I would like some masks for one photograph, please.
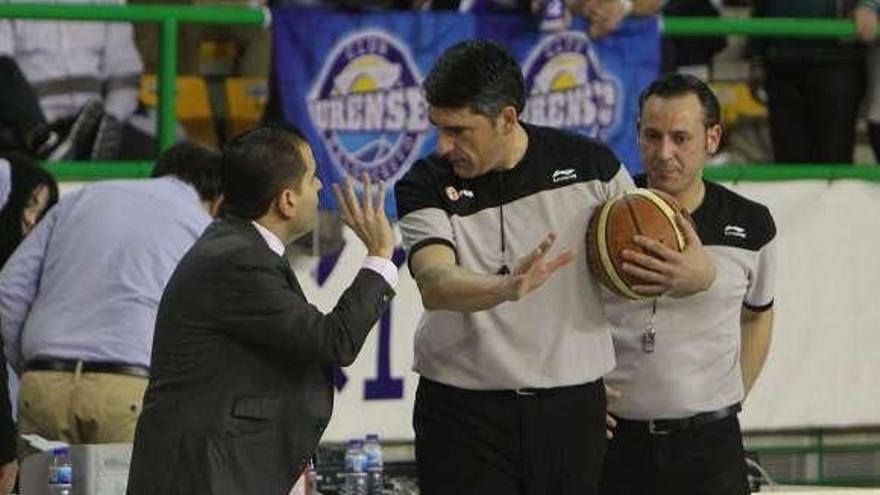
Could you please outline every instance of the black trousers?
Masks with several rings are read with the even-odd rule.
[[[855,129],[859,105],[866,86],[864,60],[810,61],[791,63],[768,62],[766,68],[766,82],[770,127],[776,163],[852,163],[855,143]]]
[[[414,425],[420,488],[422,495],[598,495],[598,482],[606,446],[604,419],[606,406],[604,385],[601,380],[582,385],[539,391],[533,395],[520,395],[512,391],[471,391],[445,385],[422,378],[417,389],[414,411]]]
[[[749,493],[745,460],[739,423],[735,415],[718,421],[666,434],[650,434],[645,423],[619,420],[613,439],[609,441],[601,483],[601,495],[741,495]]]

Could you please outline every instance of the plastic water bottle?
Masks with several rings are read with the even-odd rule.
[[[363,448],[363,441],[359,439],[351,439],[346,446],[343,495],[368,495],[367,474],[365,470],[366,458]]]
[[[366,457],[366,469],[368,477],[368,491],[369,495],[381,495],[384,489],[384,463],[381,445],[377,434],[367,434],[363,449]]]
[[[540,30],[546,32],[558,32],[567,30],[571,24],[571,16],[564,0],[543,0],[541,20],[540,21]]]
[[[52,495],[71,495],[73,492],[73,468],[69,448],[65,447],[53,449],[50,460],[48,477],[49,487],[49,493]]]

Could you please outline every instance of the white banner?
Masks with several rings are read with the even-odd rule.
[[[793,428],[880,425],[880,387],[873,380],[880,378],[880,190],[880,185],[858,181],[796,181],[781,183],[744,183],[730,187],[771,207],[778,229],[778,278],[775,331],[771,351],[763,373],[747,401],[742,418],[745,429],[758,430]],[[411,370],[414,331],[422,308],[416,287],[404,265],[397,296],[391,308],[390,324],[375,328],[357,361],[345,371],[344,385],[337,396],[334,418],[323,439],[327,441],[340,441],[369,432],[379,433],[384,440],[412,440],[411,415],[417,376]],[[305,292],[322,310],[331,308],[360,265],[365,252],[356,240],[350,239],[332,270],[313,259],[300,259],[297,268]],[[319,287],[316,274],[329,271],[329,277]]]
[[[859,181],[798,181],[782,183],[744,183],[732,188],[771,207],[778,229],[778,273],[775,329],[771,350],[763,372],[746,403],[742,417],[744,428],[755,430],[814,427],[841,427],[880,424],[880,386],[875,382],[880,376],[880,185]]]

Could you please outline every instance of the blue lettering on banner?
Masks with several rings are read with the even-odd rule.
[[[402,377],[395,377],[391,375],[391,354],[392,336],[391,317],[394,303],[392,303],[380,319],[376,358],[376,377],[364,381],[364,400],[403,399],[403,387],[404,381]],[[314,275],[319,286],[323,286],[337,266],[342,250],[321,257]],[[334,365],[334,386],[338,391],[342,391],[349,381],[348,376],[342,368]],[[401,248],[396,248],[391,261],[399,268],[405,261],[405,251]]]
[[[393,302],[381,318],[379,330],[377,361],[377,375],[375,379],[365,380],[364,395],[364,400],[399,399],[403,397],[403,378],[392,378],[390,370],[391,330],[391,316],[393,308]],[[391,261],[399,268],[405,260],[405,254],[403,248],[396,248]]]
[[[355,33],[340,41],[331,52],[312,88],[308,101],[310,121],[325,146],[331,161],[341,176],[349,175],[359,179],[364,172],[372,179],[393,182],[403,173],[419,151],[429,125],[427,104],[421,93],[420,83],[422,78],[407,46],[383,30],[363,30]]]
[[[614,132],[621,119],[619,119],[621,96],[620,84],[615,77],[603,69],[589,39],[583,32],[569,31],[546,37],[532,48],[523,65],[523,70],[528,94],[522,120],[535,124],[565,129],[604,139]]]

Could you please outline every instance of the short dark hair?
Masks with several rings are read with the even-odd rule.
[[[22,218],[26,207],[33,193],[39,186],[44,185],[49,189],[49,199],[45,210],[41,213],[40,218],[58,201],[59,193],[57,182],[51,174],[40,166],[38,162],[29,155],[17,152],[5,152],[0,154],[0,158],[8,161],[10,169],[10,177],[11,185],[7,203],[0,208],[0,269],[23,239],[22,224]]]
[[[507,50],[491,41],[469,40],[457,44],[447,49],[433,67],[423,83],[427,101],[431,106],[443,108],[470,108],[473,112],[489,117],[496,117],[506,105],[513,106],[521,115],[525,104],[525,86],[521,68]]]
[[[703,125],[708,128],[721,123],[721,108],[718,99],[708,84],[693,75],[676,73],[671,73],[662,76],[650,84],[641,94],[639,100],[639,115],[641,119],[645,103],[650,96],[658,96],[664,98],[685,96],[689,94],[695,95],[703,108]]]
[[[222,211],[246,219],[257,219],[269,210],[272,202],[283,189],[293,184],[297,188],[306,169],[305,158],[301,148],[308,145],[308,141],[296,127],[287,123],[262,124],[235,137],[223,147],[221,162],[221,174],[224,199]]]
[[[194,187],[198,193],[202,201],[214,201],[221,195],[220,161],[220,151],[193,142],[185,141],[174,145],[162,153],[157,161],[152,174],[153,177],[174,176]]]

